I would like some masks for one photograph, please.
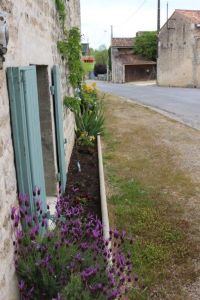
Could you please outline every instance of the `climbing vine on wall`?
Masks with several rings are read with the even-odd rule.
[[[62,25],[64,28],[64,24],[66,17],[66,11],[65,4],[65,0],[55,0],[57,10],[58,10],[60,21],[61,19]]]
[[[58,42],[58,48],[60,52],[68,62],[69,70],[69,80],[73,88],[74,87],[75,88],[80,86],[83,79],[83,70],[81,60],[81,37],[80,30],[76,27],[74,27],[69,30],[64,32],[65,37],[64,40]]]
[[[59,41],[58,44],[58,48],[60,52],[63,56],[68,62],[69,70],[69,80],[71,85],[75,88],[80,86],[83,78],[83,70],[81,60],[81,36],[80,31],[78,28],[74,27],[67,31],[64,26],[66,17],[66,11],[65,0],[55,0],[56,5],[63,28],[63,36],[64,36],[63,40]]]

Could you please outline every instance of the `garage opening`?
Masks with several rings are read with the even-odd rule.
[[[152,80],[156,79],[156,69],[155,65],[150,65],[146,64],[148,65],[126,65],[125,68],[125,82],[138,81]]]

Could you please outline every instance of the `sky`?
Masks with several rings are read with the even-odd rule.
[[[97,49],[103,44],[109,48],[111,36],[111,25],[113,25],[113,37],[134,37],[137,31],[156,30],[157,28],[157,0],[81,0],[81,24],[82,42],[89,42],[91,48]],[[175,9],[189,9],[200,10],[200,0],[161,0],[161,26],[166,22],[167,16],[167,3],[168,1],[169,13],[169,17]]]

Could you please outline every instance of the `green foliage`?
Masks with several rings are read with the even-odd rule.
[[[95,137],[93,136],[89,136],[87,132],[83,131],[83,133],[82,131],[78,139],[78,144],[80,145],[87,146],[91,147],[94,146]]]
[[[69,282],[66,287],[62,290],[61,295],[62,299],[79,300],[77,299],[86,300],[92,300],[94,299],[94,295],[91,295],[90,291],[89,293],[89,289],[86,289],[81,279],[80,275],[76,274],[74,275],[72,275]],[[101,300],[105,300],[106,298],[106,296],[102,294],[99,294],[95,299]]]
[[[69,80],[71,85],[75,88],[80,86],[82,82],[83,78],[83,70],[81,60],[81,44],[80,42],[81,38],[80,31],[78,28],[74,27],[67,32],[65,30],[65,39],[61,41],[58,42],[58,48],[60,52],[68,62],[69,70]]]
[[[102,101],[98,100],[97,92],[94,86],[85,85],[82,86],[78,97],[65,97],[64,101],[64,105],[71,110],[75,114],[76,128],[76,135],[79,143],[85,145],[91,146],[94,142],[97,134],[102,134],[104,130],[104,116],[102,106]]]
[[[85,291],[84,288],[81,278],[79,275],[72,275],[69,282],[65,288],[63,290],[61,294],[64,300],[65,299],[77,300],[78,299],[87,300],[91,299],[91,296],[88,290]]]
[[[77,132],[77,136],[80,137],[82,132],[87,132],[89,136],[95,136],[95,138],[98,134],[102,134],[104,129],[104,118],[102,110],[102,107],[100,102],[98,102],[94,107],[94,109],[92,110],[88,109],[84,109],[82,113],[79,115],[75,116],[76,120]]]
[[[82,62],[82,66],[85,74],[87,74],[92,71],[93,71],[94,67],[94,63],[90,63]]]
[[[133,48],[135,54],[139,54],[147,58],[152,60],[156,60],[157,54],[157,33],[155,32],[144,32],[143,34],[137,37],[136,36],[135,42]]]
[[[55,0],[57,10],[58,10],[60,20],[61,20],[63,27],[64,25],[64,24],[66,17],[66,13],[65,0]]]
[[[100,64],[107,65],[108,59],[108,50],[107,50],[105,45],[101,45],[98,49],[95,49],[95,50],[91,48],[90,51],[91,55],[95,57],[95,62],[96,64]]]
[[[79,114],[80,112],[80,108],[81,102],[78,98],[74,97],[70,97],[66,96],[64,99],[64,105],[68,108],[73,112],[76,114]]]
[[[72,258],[77,253],[78,249],[76,245],[72,245],[68,248],[64,245],[60,248],[58,253],[55,243],[60,239],[60,234],[58,230],[54,230],[52,233],[53,238],[49,241],[47,237],[42,238],[38,236],[37,241],[38,245],[41,245],[41,250],[43,245],[44,249],[48,248],[48,254],[51,259],[51,263],[54,267],[54,277],[49,270],[39,265],[44,260],[44,252],[36,248],[38,247],[31,247],[32,241],[26,236],[22,242],[21,249],[23,249],[23,253],[18,258],[17,269],[17,273],[20,278],[25,281],[28,286],[34,286],[34,293],[35,299],[41,299],[42,292],[45,291],[45,295],[43,299],[50,299],[61,289],[62,285],[58,281],[59,276],[60,278],[60,273],[64,266],[69,264]],[[70,279],[70,272],[68,275]],[[35,263],[38,262],[38,264]]]

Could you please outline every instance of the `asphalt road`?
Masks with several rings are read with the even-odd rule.
[[[97,81],[97,87],[101,90],[108,93],[115,95],[124,97],[135,101],[151,107],[156,110],[174,119],[182,122],[192,127],[200,130],[200,89],[182,88],[159,87],[154,84],[150,83],[139,83],[117,84],[109,83],[101,81]]]

